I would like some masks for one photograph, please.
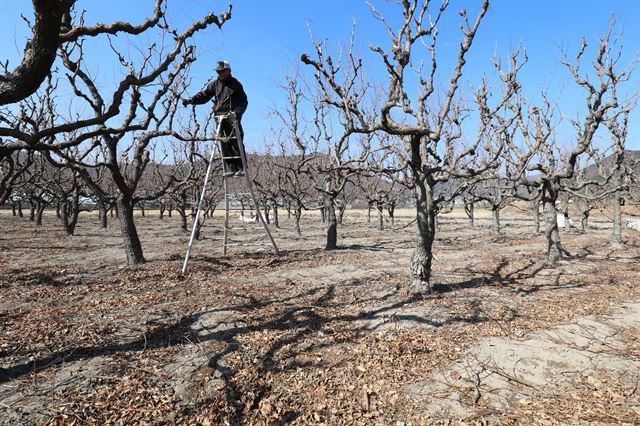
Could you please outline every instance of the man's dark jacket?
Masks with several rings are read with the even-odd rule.
[[[230,75],[226,80],[222,81],[218,79],[211,81],[203,90],[192,97],[188,102],[196,105],[205,103],[214,97],[214,104],[213,108],[216,115],[234,111],[238,119],[240,120],[248,105],[248,101],[242,85],[239,81]]]

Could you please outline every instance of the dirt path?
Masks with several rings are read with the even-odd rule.
[[[525,416],[542,420],[537,414],[555,410],[575,414],[571,419],[576,424],[587,422],[623,422],[634,423],[640,419],[640,398],[638,386],[640,379],[640,302],[635,301],[614,306],[612,315],[579,317],[567,323],[526,335],[519,339],[496,337],[483,339],[452,364],[434,374],[429,380],[405,386],[405,391],[435,418],[466,418],[482,415],[490,419],[504,418],[506,413],[513,413],[512,418]],[[547,420],[554,421],[553,417],[547,415]]]

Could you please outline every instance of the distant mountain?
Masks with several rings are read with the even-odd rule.
[[[625,150],[623,154],[623,162],[629,166],[633,167],[633,174],[638,177],[640,177],[640,150]],[[597,180],[599,173],[599,164],[591,164],[585,168],[585,178],[590,180],[592,179]],[[603,160],[602,163],[608,171],[611,168],[615,159],[613,155],[610,155]]]

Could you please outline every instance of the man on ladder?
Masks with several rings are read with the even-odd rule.
[[[231,75],[231,70],[229,62],[220,59],[217,63],[216,71],[219,77],[212,81],[200,92],[188,99],[183,100],[183,105],[192,104],[196,105],[203,104],[214,98],[214,112],[216,116],[224,116],[230,117],[220,122],[220,137],[225,142],[221,143],[222,157],[233,157],[224,161],[224,177],[243,176],[243,168],[240,149],[239,142],[235,135],[233,117],[237,120],[240,130],[241,140],[244,140],[244,133],[240,122],[243,114],[248,106],[248,102],[246,94],[241,83]]]
[[[248,105],[247,98],[241,83],[231,75],[229,62],[221,60],[217,64],[218,79],[211,82],[200,92],[189,99],[183,100],[183,105],[194,104],[202,104],[214,98],[214,112],[216,116],[216,139],[220,142],[223,164],[223,184],[225,192],[225,211],[223,252],[226,256],[228,247],[232,245],[257,245],[251,242],[235,242],[229,240],[229,232],[232,227],[229,221],[229,199],[234,196],[227,181],[230,178],[244,176],[244,181],[257,216],[276,254],[279,252],[258,206],[247,168],[247,161],[243,143],[244,133],[240,124],[241,117]],[[195,234],[198,227],[208,180],[211,173],[215,150],[212,149],[194,222],[182,270],[183,275],[186,271]]]

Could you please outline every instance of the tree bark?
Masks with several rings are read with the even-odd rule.
[[[187,215],[184,209],[185,208],[177,208],[177,210],[180,216],[181,225],[180,228],[182,232],[188,232]]]
[[[36,211],[36,225],[41,226],[42,226],[42,221],[43,213],[45,209],[46,205],[44,202],[38,202],[37,208]]]
[[[99,215],[100,223],[100,227],[106,229],[108,226],[107,210],[107,206],[103,203],[99,201],[98,203]]]
[[[62,220],[66,234],[70,236],[74,235],[78,219],[80,206],[79,204],[80,190],[79,186],[76,185],[71,195],[71,200],[67,199],[64,203],[62,207]]]
[[[562,259],[564,250],[561,245],[560,237],[558,228],[556,202],[558,195],[558,191],[551,182],[545,182],[543,185],[542,200],[546,226],[545,234],[547,241],[547,265],[554,265],[558,260]]]
[[[622,198],[619,191],[614,194],[613,201],[613,206],[612,239],[612,248],[617,250],[624,248],[622,241],[622,210],[621,206],[622,202]]]
[[[388,215],[392,225],[396,224],[395,223],[394,212],[395,214],[395,204],[390,202],[389,204],[388,202],[387,209]]]
[[[300,219],[301,221],[302,209],[299,207],[297,207],[294,212],[294,216],[295,230],[298,236],[301,236]]]
[[[118,214],[124,246],[127,257],[127,264],[132,265],[139,264],[145,262],[141,245],[138,235],[134,220],[134,205],[130,199],[120,198],[117,202]]]
[[[29,41],[25,49],[22,62],[13,72],[0,76],[0,105],[15,103],[33,94],[49,74],[56,57],[56,53],[59,45],[59,36],[61,29],[62,17],[68,13],[73,3],[72,1],[50,0],[33,0],[35,19],[35,24],[33,36]]]
[[[581,230],[583,233],[587,231],[589,228],[589,215],[590,215],[589,211],[583,211],[581,215]]]
[[[539,197],[536,197],[532,202],[533,221],[534,229],[534,233],[538,234],[540,231],[540,210],[539,212],[540,201]]]
[[[335,202],[334,197],[330,196],[326,196],[325,201],[325,207],[327,215],[327,236],[325,250],[333,250],[337,248],[337,218],[335,210]]]
[[[344,214],[346,210],[346,204],[341,204],[338,210],[337,220],[339,225],[342,225],[343,223]]]
[[[276,203],[274,203],[272,207],[273,211],[273,223],[275,227],[276,228],[280,228],[279,224],[279,220],[278,207]]]
[[[432,249],[436,231],[436,210],[433,201],[433,189],[424,179],[416,179],[415,191],[417,211],[416,221],[418,230],[416,246],[411,261],[411,271],[413,279],[411,290],[417,293],[429,292],[433,289],[430,279],[433,256]]]
[[[376,208],[378,212],[378,228],[380,231],[384,230],[384,222],[383,211],[383,207],[381,203],[376,204]]]
[[[494,233],[498,235],[501,234],[500,213],[500,208],[496,206],[492,206],[492,211],[493,229]]]
[[[435,239],[437,210],[434,201],[434,191],[435,181],[429,173],[422,170],[422,159],[420,151],[421,141],[420,136],[412,136],[408,142],[410,145],[412,173],[415,181],[415,188],[417,236],[416,245],[411,261],[411,267],[412,279],[411,290],[415,293],[431,292],[433,288],[430,278],[433,258],[433,243]]]
[[[469,226],[473,229],[475,224],[474,221],[474,202],[472,201],[468,201],[464,200],[464,206],[465,212],[468,217],[469,221]]]
[[[271,224],[270,209],[270,205],[266,202],[265,201],[263,209],[264,213],[264,217],[266,224]]]

